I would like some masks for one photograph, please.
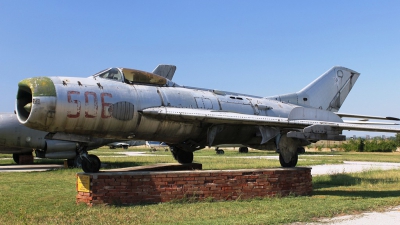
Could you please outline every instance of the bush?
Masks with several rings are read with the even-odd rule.
[[[367,152],[392,152],[396,150],[397,146],[396,140],[388,139],[390,140],[384,140],[379,138],[375,138],[371,140],[364,140],[360,138],[357,139],[351,139],[346,142],[342,143],[341,148],[345,150],[343,151],[350,152],[348,151]]]

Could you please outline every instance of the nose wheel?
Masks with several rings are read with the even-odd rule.
[[[83,157],[82,160],[82,168],[84,172],[89,173],[94,173],[98,172],[101,166],[101,162],[99,158],[95,155],[87,155],[87,157]]]
[[[77,145],[79,156],[82,160],[82,168],[84,172],[89,173],[95,173],[99,171],[101,166],[101,162],[99,158],[95,155],[89,155],[87,151],[87,146],[83,144],[79,144]]]

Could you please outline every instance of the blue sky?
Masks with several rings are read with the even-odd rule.
[[[36,76],[88,76],[108,67],[125,67],[151,71],[159,64],[174,64],[178,67],[174,79],[177,84],[223,90],[262,96],[267,96],[298,91],[333,66],[341,65],[362,73],[340,111],[346,113],[400,117],[398,85],[400,80],[400,1],[344,1],[340,0],[290,1],[215,1],[160,1],[153,0],[141,1],[6,1],[0,1],[0,63],[2,70],[0,89],[1,100],[0,112],[13,111],[18,82],[25,78]]]

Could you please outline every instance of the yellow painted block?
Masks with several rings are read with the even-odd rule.
[[[88,175],[78,175],[77,182],[77,191],[80,192],[90,192],[90,176]]]

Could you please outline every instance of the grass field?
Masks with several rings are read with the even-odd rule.
[[[346,214],[351,214],[369,210],[380,210],[390,206],[400,205],[400,174],[398,170],[384,171],[374,171],[352,174],[339,174],[313,177],[313,196],[303,197],[267,198],[242,201],[214,202],[210,201],[194,202],[183,200],[168,203],[126,206],[102,206],[88,207],[83,204],[76,205],[75,200],[76,192],[75,188],[76,174],[81,169],[61,169],[56,171],[21,173],[0,173],[0,224],[277,224],[297,222],[314,221],[320,218]],[[279,167],[278,159],[259,158],[263,156],[278,156],[274,153],[250,150],[249,154],[241,154],[234,150],[226,150],[225,155],[216,155],[214,150],[202,150],[195,153],[195,161],[203,164],[203,169],[229,169]],[[169,152],[159,151],[151,153],[146,149],[113,150],[102,148],[90,152],[99,156],[108,168],[175,162]],[[346,160],[367,161],[400,162],[400,153],[367,153],[320,152],[300,155],[299,166],[340,163]],[[123,157],[116,152],[145,151],[150,156]],[[0,155],[0,164],[11,164],[10,155]],[[62,160],[41,160],[36,163],[62,163]],[[254,158],[243,158],[243,156],[254,156]]]

